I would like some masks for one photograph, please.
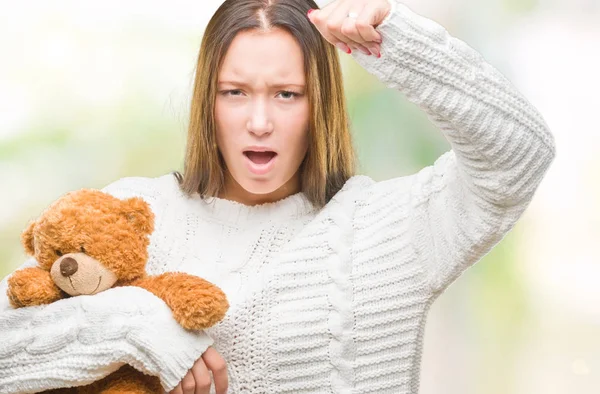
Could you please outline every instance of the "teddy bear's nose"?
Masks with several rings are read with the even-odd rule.
[[[60,271],[63,276],[68,277],[72,275],[77,272],[78,268],[78,265],[76,260],[70,257],[67,257],[61,261],[60,266]]]

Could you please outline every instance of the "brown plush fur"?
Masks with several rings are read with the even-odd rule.
[[[195,330],[207,328],[223,319],[229,307],[225,294],[215,285],[199,277],[177,272],[151,276],[146,275],[145,267],[148,257],[149,236],[154,230],[154,216],[148,204],[142,199],[137,197],[121,200],[99,190],[83,189],[65,195],[48,207],[37,220],[31,222],[23,233],[21,239],[26,252],[36,258],[39,266],[16,271],[9,277],[7,294],[12,305],[16,308],[50,303],[74,294],[92,294],[112,286],[137,286],[146,289],[163,300],[172,309],[174,318],[184,329]],[[163,393],[158,378],[146,375],[127,365],[114,373],[88,386],[47,391],[49,393],[145,393]],[[66,274],[67,258],[78,267],[77,272]],[[74,283],[83,289],[88,282],[92,286],[84,290],[76,289]],[[66,279],[66,283],[57,283],[56,279]],[[96,290],[92,290],[97,281]],[[76,277],[78,281],[70,280]]]
[[[113,373],[104,378],[89,385],[80,387],[55,389],[44,391],[43,394],[95,394],[99,393],[108,394],[148,394],[163,393],[162,387],[158,378],[153,376],[146,375],[136,370],[129,365],[125,365]]]
[[[12,306],[16,308],[34,305],[48,304],[53,302],[66,296],[54,283],[49,272],[36,267],[30,267],[15,272],[9,279],[9,289],[7,293]]]

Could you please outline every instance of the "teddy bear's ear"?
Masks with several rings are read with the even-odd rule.
[[[35,254],[33,230],[36,223],[35,219],[34,221],[30,221],[26,229],[22,232],[21,237],[21,241],[25,250],[27,254],[32,256]]]
[[[122,213],[131,224],[139,231],[145,234],[151,233],[154,229],[154,215],[148,203],[139,197],[133,197],[123,201]]]

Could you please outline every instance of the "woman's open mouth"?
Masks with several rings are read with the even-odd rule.
[[[253,173],[259,175],[263,175],[270,171],[273,167],[275,161],[277,157],[277,153],[272,151],[266,151],[262,152],[254,151],[243,151],[244,155],[246,159],[246,163],[249,170]]]

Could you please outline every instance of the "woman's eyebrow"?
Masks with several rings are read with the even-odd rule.
[[[278,88],[289,87],[294,86],[300,88],[304,88],[305,86],[304,84],[290,83],[277,83],[275,84],[268,84],[269,87]],[[218,81],[218,84],[228,84],[245,87],[250,87],[250,85],[244,82],[240,81]]]

